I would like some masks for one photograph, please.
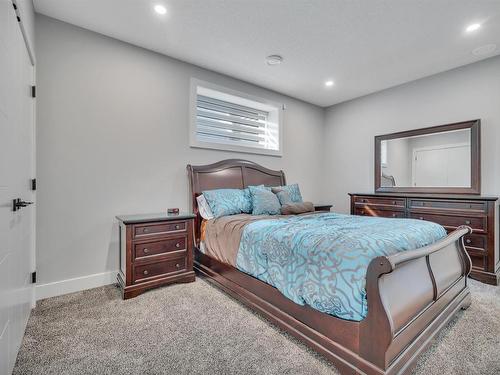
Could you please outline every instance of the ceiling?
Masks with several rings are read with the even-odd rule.
[[[209,69],[321,106],[328,106],[410,81],[474,62],[500,53],[500,0],[243,0],[34,0],[36,12]],[[475,56],[472,52],[476,47],[494,43],[498,49],[483,56]],[[278,53],[285,59],[281,65],[273,66],[266,65],[265,56]],[[164,4],[168,13],[160,17],[153,9],[156,4]],[[482,28],[469,34],[464,30],[470,23],[481,23]],[[335,80],[332,88],[324,85],[325,80]]]

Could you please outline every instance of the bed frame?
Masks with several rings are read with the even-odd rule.
[[[196,215],[195,228],[195,268],[199,274],[235,298],[259,313],[327,358],[344,374],[396,374],[409,373],[415,364],[418,354],[422,353],[442,327],[451,319],[460,308],[465,309],[470,305],[470,294],[466,279],[471,269],[471,262],[465,250],[463,236],[472,232],[469,227],[460,227],[439,242],[416,250],[376,258],[369,264],[366,281],[368,315],[364,320],[357,322],[340,319],[315,310],[307,306],[301,306],[284,297],[277,289],[232,267],[207,256],[198,251],[201,220],[198,210],[196,198],[202,191],[217,188],[244,188],[250,185],[264,184],[270,186],[285,185],[285,172],[271,170],[249,161],[232,159],[205,166],[187,166],[193,202],[193,210]]]

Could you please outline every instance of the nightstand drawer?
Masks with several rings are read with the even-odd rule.
[[[134,269],[134,282],[146,281],[152,278],[182,271],[185,271],[187,267],[187,260],[185,256],[173,259],[164,261],[141,265],[135,266]]]
[[[135,259],[145,258],[148,257],[168,253],[173,251],[186,250],[187,236],[181,236],[152,242],[143,243],[139,243],[134,245],[134,250]]]
[[[135,225],[134,230],[134,238],[141,238],[147,236],[157,235],[157,236],[166,234],[171,233],[182,232],[186,231],[187,226],[187,222],[183,221],[177,221],[179,222],[157,223],[151,224]]]

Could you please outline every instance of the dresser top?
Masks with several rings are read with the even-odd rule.
[[[461,200],[471,200],[492,201],[496,201],[500,198],[493,196],[469,195],[441,194],[435,194],[413,193],[347,193],[351,196],[360,196],[383,197],[388,197],[411,198],[423,198],[421,199],[430,198],[438,199]]]
[[[117,219],[125,224],[129,224],[149,222],[164,221],[182,220],[195,218],[194,214],[186,212],[181,212],[178,214],[169,214],[164,212],[162,213],[136,214],[134,215],[122,215],[116,216]]]

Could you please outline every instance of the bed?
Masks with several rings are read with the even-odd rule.
[[[225,188],[243,188],[254,185],[278,186],[286,184],[284,172],[271,170],[249,161],[230,159],[209,165],[199,166],[188,165],[188,170],[195,218],[195,268],[198,274],[259,313],[327,358],[344,374],[397,374],[410,372],[418,356],[430,343],[433,338],[460,308],[467,308],[470,304],[470,294],[467,284],[467,276],[472,265],[463,245],[463,236],[471,232],[470,228],[462,227],[430,245],[386,256],[379,256],[370,261],[367,267],[365,288],[368,314],[357,321],[336,317],[313,308],[306,304],[301,305],[284,296],[278,289],[224,262],[218,260],[199,251],[202,219],[199,214],[196,197],[206,190]]]

